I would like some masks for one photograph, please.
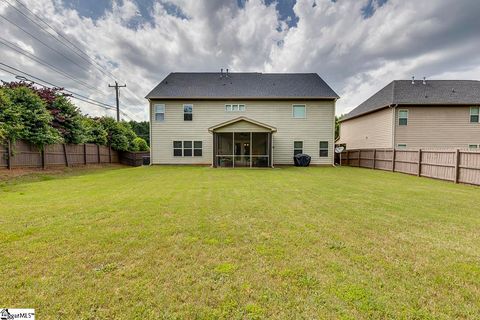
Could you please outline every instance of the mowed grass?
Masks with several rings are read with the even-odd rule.
[[[328,318],[333,319],[479,319],[480,312],[480,188],[392,173],[353,168],[287,168],[259,170],[194,167],[154,167],[99,170],[71,175],[9,181],[0,185],[0,299],[1,307],[35,308],[39,319],[302,319]]]

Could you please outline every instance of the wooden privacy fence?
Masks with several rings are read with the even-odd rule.
[[[363,149],[359,150],[349,150],[345,151],[341,154],[342,158],[341,165],[383,170],[403,173],[425,177],[476,185],[480,185],[480,152],[469,150],[422,150],[374,149]]]
[[[74,145],[62,144],[48,145],[43,150],[39,150],[38,148],[23,141],[19,140],[13,146],[9,144],[5,146],[0,145],[0,168],[44,168],[58,166],[74,166],[91,164],[114,163],[119,163],[120,161],[118,152],[109,147],[93,144],[82,144]]]
[[[120,152],[120,159],[121,163],[126,165],[138,167],[137,166],[147,165],[150,164],[150,152],[146,152],[140,151],[142,152]]]

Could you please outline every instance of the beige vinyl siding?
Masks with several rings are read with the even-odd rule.
[[[212,164],[213,154],[213,135],[208,132],[208,128],[216,125],[242,116],[275,127],[278,131],[273,133],[273,160],[275,165],[284,164],[293,164],[293,141],[304,141],[304,152],[312,157],[311,165],[333,165],[333,151],[334,143],[333,139],[335,106],[334,101],[309,101],[305,102],[289,101],[201,101],[150,101],[151,135],[151,164]],[[184,141],[182,140],[203,141],[203,157],[173,157],[173,141]],[[165,104],[165,120],[161,122],[153,121],[153,107],[156,103]],[[306,119],[294,119],[292,115],[292,104],[306,104]],[[232,103],[246,104],[246,112],[225,112],[225,104]],[[193,104],[193,121],[183,121],[183,107],[186,103]],[[319,157],[319,141],[329,141],[329,157]],[[239,123],[238,127],[244,125],[250,127],[250,124]]]
[[[467,148],[471,144],[480,144],[480,124],[476,123],[470,123],[470,106],[400,106],[396,109],[395,134],[395,144],[406,144],[408,149],[428,148],[433,149],[454,148],[458,148],[462,149]],[[408,110],[408,126],[398,126],[398,110],[403,109]]]
[[[347,149],[387,148],[391,148],[393,140],[393,123],[393,109],[387,108],[360,117],[345,121],[340,123],[340,139],[339,143],[345,143]]]

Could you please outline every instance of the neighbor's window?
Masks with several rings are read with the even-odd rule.
[[[294,155],[301,154],[303,153],[303,141],[294,141]]]
[[[471,107],[470,110],[470,122],[473,123],[479,123],[479,121],[480,107]]]
[[[397,148],[400,149],[406,149],[407,145],[405,144],[397,144]]]
[[[328,141],[320,141],[320,145],[319,146],[320,150],[319,155],[321,157],[328,157],[329,151]]]
[[[155,121],[164,121],[165,117],[165,105],[161,104],[156,104],[154,105],[155,117]]]
[[[294,105],[293,104],[292,109],[293,118],[297,118],[302,119],[306,118],[306,106],[304,105]]]
[[[186,104],[183,106],[184,110],[184,121],[192,121],[193,119],[193,105],[189,104]]]
[[[182,141],[174,141],[173,144],[173,155],[176,157],[181,157],[182,155]]]
[[[185,157],[198,156],[202,157],[202,141],[173,141],[173,153],[175,157],[179,157],[183,156]]]
[[[399,110],[399,125],[407,125],[408,123],[408,110]]]
[[[226,104],[225,107],[225,111],[230,112],[244,112],[245,110],[245,105],[243,104]]]
[[[474,144],[470,144],[472,145],[469,145],[469,149],[478,149],[478,145]]]

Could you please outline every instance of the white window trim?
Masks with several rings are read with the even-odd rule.
[[[408,125],[409,119],[409,110],[407,109],[399,109],[398,112],[398,125],[401,126],[406,126]],[[400,115],[401,112],[406,112],[407,116],[406,115],[407,123],[406,125],[404,125],[400,124],[400,119],[404,119],[406,118],[401,118]]]
[[[329,141],[325,140],[320,140],[318,145],[319,147],[319,157],[324,158],[328,158],[330,155],[330,145]],[[320,155],[320,154],[322,150],[326,150],[328,153],[329,154],[325,157]],[[321,148],[320,146],[321,142],[327,142],[327,148]]]
[[[201,158],[204,156],[203,149],[204,151],[203,145],[204,147],[203,140],[172,140],[172,157],[176,158],[180,158],[180,157],[184,158],[184,157],[189,158],[198,157],[196,158]],[[192,144],[192,148],[186,148],[193,151],[191,156],[185,156],[184,153],[185,148],[184,147],[184,142],[191,142]],[[175,156],[174,154],[174,150],[176,149],[180,149],[182,153],[182,155],[180,156]],[[202,150],[202,155],[200,156],[196,156],[194,155],[195,151],[195,149],[200,150]],[[174,142],[181,142],[181,148],[174,148]],[[201,142],[202,144],[202,148],[195,148],[195,142]]]
[[[480,123],[480,107],[478,106],[471,106],[470,108],[469,119],[469,123],[473,124]],[[477,109],[478,111],[477,115],[479,119],[477,122],[472,122],[471,119],[472,115],[475,115],[472,112],[473,109]]]
[[[301,142],[302,144],[302,149],[301,147],[302,152],[301,152],[303,155],[304,151],[304,147],[305,145],[303,140],[294,140],[293,143],[293,155],[295,155],[295,150],[299,149],[297,148],[295,148],[295,142]]]
[[[292,104],[292,118],[295,119],[300,119],[300,120],[308,118],[307,117],[307,106],[304,104]],[[295,117],[294,112],[294,107],[296,106],[303,106],[305,111],[304,114],[305,116],[301,118],[299,117]]]
[[[161,122],[165,121],[166,117],[166,105],[164,104],[153,104],[153,117],[152,122]],[[163,120],[156,120],[157,108],[157,106],[163,106]]]
[[[185,114],[191,114],[192,116],[192,120],[185,120],[185,118],[184,119],[184,121],[191,121],[189,122],[193,121],[193,108],[194,108],[193,104],[183,104],[183,116],[184,118],[185,116]],[[190,112],[185,112],[185,106],[191,106],[192,111]]]
[[[231,103],[229,104],[225,104],[224,110],[226,111],[224,112],[245,112],[246,110],[246,105],[243,103]],[[237,106],[237,110],[233,110],[233,106]],[[227,107],[230,106],[231,110],[227,110]],[[240,110],[240,106],[243,106],[243,110]]]

